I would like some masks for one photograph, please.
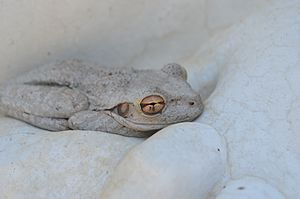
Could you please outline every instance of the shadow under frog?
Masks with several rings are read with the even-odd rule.
[[[180,122],[191,121],[200,115],[203,110],[203,105],[200,97],[190,86],[186,81],[187,75],[186,70],[181,66],[177,64],[169,64],[165,66],[160,70],[139,70],[131,68],[119,68],[103,67],[96,64],[87,63],[76,60],[55,63],[43,66],[28,72],[28,73],[8,82],[0,88],[0,109],[7,115],[21,120],[41,128],[53,131],[59,131],[71,129],[103,131],[127,136],[144,137],[150,136],[157,130],[172,124]]]

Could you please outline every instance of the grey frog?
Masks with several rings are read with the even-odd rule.
[[[190,86],[186,81],[186,70],[178,64],[169,64],[165,66],[160,70],[139,70],[131,68],[119,68],[103,67],[96,64],[88,63],[77,60],[73,60],[55,63],[43,66],[28,72],[24,75],[8,82],[0,88],[0,109],[7,115],[21,120],[41,128],[53,131],[59,131],[71,129],[90,130],[102,131],[112,133],[128,136],[145,137],[149,136],[159,129],[175,123],[193,120],[201,114],[203,110],[203,104],[200,97]]]

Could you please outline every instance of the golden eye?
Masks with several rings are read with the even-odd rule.
[[[126,116],[129,111],[129,104],[127,103],[121,103],[123,104],[119,104],[117,108],[118,114],[123,117]]]
[[[149,115],[153,115],[161,112],[165,106],[165,102],[163,98],[160,96],[156,95],[152,95],[147,97],[145,97],[141,102],[140,104],[142,112]]]

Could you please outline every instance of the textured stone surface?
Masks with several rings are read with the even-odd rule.
[[[226,154],[225,143],[215,130],[206,125],[194,123],[183,123],[170,126],[157,133],[142,144],[132,150],[122,161],[122,162],[115,171],[105,188],[103,193],[100,198],[111,199],[144,198],[142,199],[165,198],[163,199],[183,198],[196,199],[200,196],[205,199],[214,187],[225,178],[226,162]]]
[[[233,179],[240,178],[247,175],[260,177],[284,194],[286,198],[298,198],[300,194],[299,186],[300,178],[300,146],[299,125],[300,111],[299,107],[300,95],[300,34],[299,1],[290,1],[283,4],[279,3],[261,13],[248,18],[240,25],[229,31],[224,40],[219,40],[209,44],[215,51],[211,56],[211,60],[216,60],[222,69],[219,75],[217,86],[213,93],[206,102],[206,110],[198,121],[212,126],[226,139],[228,148],[229,172]]]
[[[245,178],[237,180],[230,181],[223,189],[216,199],[286,199],[283,195],[271,186],[264,181],[260,179],[251,177],[245,177]]]

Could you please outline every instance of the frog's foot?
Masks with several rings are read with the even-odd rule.
[[[89,105],[86,97],[78,91],[66,87],[43,85],[31,85],[21,84],[19,85],[10,85],[0,89],[0,109],[7,115],[24,121],[38,127],[50,130],[64,130],[68,129],[68,124],[67,119],[73,114],[81,110],[87,109]]]
[[[6,114],[12,117],[23,121],[37,127],[48,130],[53,131],[59,131],[68,130],[69,128],[67,119],[59,118],[54,118],[38,116],[34,115],[21,111],[13,110],[14,109],[10,109],[6,111]]]

